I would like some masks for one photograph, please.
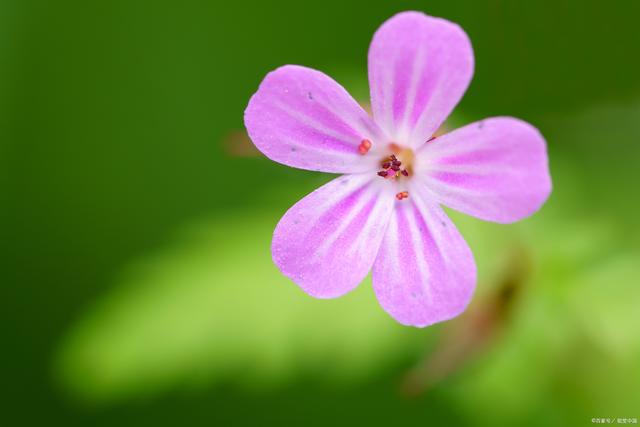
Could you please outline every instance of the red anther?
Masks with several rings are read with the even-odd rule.
[[[370,141],[367,139],[363,139],[359,145],[358,148],[359,153],[362,155],[367,154],[370,149],[372,145],[371,141]]]
[[[397,161],[397,159],[395,155],[393,153],[390,157],[391,161]]]
[[[385,169],[389,169],[391,166],[391,162],[384,162],[382,165],[383,168]]]
[[[400,166],[396,164],[392,164],[391,169],[397,172],[398,171],[400,170]]]
[[[394,179],[398,176],[396,172],[390,169],[389,170],[383,171],[378,172],[378,175],[383,177],[386,179]],[[385,173],[385,175],[380,174],[382,173]]]
[[[409,175],[408,171],[405,169],[401,171],[401,174],[406,177]]]
[[[383,177],[387,177],[388,173],[387,171],[380,171],[376,173],[378,174],[376,175]]]
[[[405,191],[397,193],[395,197],[399,200],[402,200],[409,197],[409,195],[408,191]]]

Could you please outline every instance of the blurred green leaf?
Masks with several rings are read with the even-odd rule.
[[[373,371],[397,360],[408,350],[422,347],[430,332],[407,328],[395,323],[377,304],[368,279],[355,292],[336,300],[316,300],[306,295],[277,271],[270,258],[270,234],[278,216],[266,213],[257,219],[252,217],[219,219],[196,227],[175,248],[136,264],[123,278],[115,290],[98,302],[74,328],[62,346],[57,368],[63,382],[78,394],[91,400],[110,400],[125,396],[154,394],[179,384],[235,383],[250,387],[272,386],[302,376],[310,376],[322,382],[349,382],[363,379]]]
[[[640,337],[637,333],[638,318],[637,302],[640,298],[640,254],[618,252],[608,226],[593,222],[545,224],[545,228],[526,227],[526,247],[534,249],[535,268],[511,321],[506,326],[504,334],[490,351],[467,369],[449,388],[473,421],[495,425],[563,425],[575,423],[585,416],[584,409],[615,411],[618,417],[631,416],[640,396],[637,382],[640,378],[640,371],[637,361],[640,356]]]
[[[614,256],[606,258],[601,263],[590,268],[586,268],[576,280],[578,282],[568,308],[577,319],[578,323],[588,338],[598,345],[602,352],[621,361],[628,362],[636,361],[640,356],[640,336],[636,327],[640,324],[640,311],[638,304],[640,297],[640,253],[630,253],[622,256]]]

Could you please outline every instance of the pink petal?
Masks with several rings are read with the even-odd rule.
[[[276,227],[272,244],[273,260],[280,270],[310,295],[320,298],[331,298],[340,296],[354,289],[364,278],[372,266],[393,206],[394,196],[389,185],[374,179],[368,174],[342,176],[328,183],[307,196],[287,211]]]
[[[466,33],[457,25],[446,20],[428,16],[418,12],[402,12],[389,19],[376,32],[370,46],[368,60],[372,108],[376,122],[400,144],[417,147],[435,133],[462,97],[472,78],[474,63],[472,47]]]
[[[321,72],[301,66],[289,65],[278,68],[267,75],[251,99],[245,112],[245,125],[252,140],[258,149],[271,159],[289,166],[305,169],[336,173],[356,173],[372,169],[371,162],[362,161],[364,156],[360,154],[358,148],[363,139],[373,141],[382,140],[379,129],[368,115],[343,87]]]
[[[413,191],[408,199],[397,202],[395,211],[390,221],[380,250],[373,267],[373,286],[381,306],[394,318],[402,324],[422,327],[453,318],[463,312],[472,297],[476,282],[476,268],[472,253],[455,226],[439,206]]]
[[[536,212],[549,197],[551,186],[545,140],[536,128],[523,121],[508,117],[495,117],[471,124],[440,137],[424,145],[417,156],[416,170],[420,171],[416,177],[424,188],[431,192],[434,198],[444,205],[484,220],[502,223],[508,223],[520,220]]]

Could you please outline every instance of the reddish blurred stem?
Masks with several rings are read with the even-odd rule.
[[[424,356],[422,360],[404,376],[401,386],[402,393],[411,397],[420,395],[465,366],[493,344],[508,321],[515,302],[530,274],[530,260],[526,251],[520,247],[516,247],[510,252],[503,271],[493,294],[471,305],[465,314],[453,321],[443,329],[441,338],[435,349]]]

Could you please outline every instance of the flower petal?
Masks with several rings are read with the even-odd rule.
[[[539,209],[549,196],[551,187],[545,140],[536,128],[521,120],[508,117],[496,117],[473,123],[436,139],[423,146],[417,155],[416,170],[426,171],[415,176],[427,190],[442,204],[481,219],[502,223],[510,223],[525,218]]]
[[[472,296],[476,282],[476,266],[470,249],[452,222],[437,204],[429,202],[414,191],[407,200],[398,202],[390,221],[382,245],[373,267],[373,287],[381,306],[394,318],[402,324],[422,327],[450,319],[460,314],[467,306]]]
[[[376,32],[369,49],[368,62],[372,109],[376,122],[399,143],[417,148],[438,129],[462,97],[472,79],[474,63],[472,47],[466,34],[458,25],[443,19],[431,17],[418,12],[402,12],[387,20]]]
[[[267,75],[250,101],[245,112],[245,125],[252,140],[258,149],[271,159],[289,166],[305,169],[336,173],[354,173],[368,171],[373,167],[371,162],[363,161],[363,157],[357,149],[364,138],[374,142],[382,138],[379,129],[368,115],[343,87],[321,72],[301,66],[288,65],[279,68]]]
[[[276,227],[272,244],[273,260],[280,270],[310,295],[320,298],[331,298],[340,296],[355,288],[367,274],[373,263],[392,209],[394,197],[390,186],[372,179],[370,174],[344,175],[333,180],[307,196],[287,211]]]

